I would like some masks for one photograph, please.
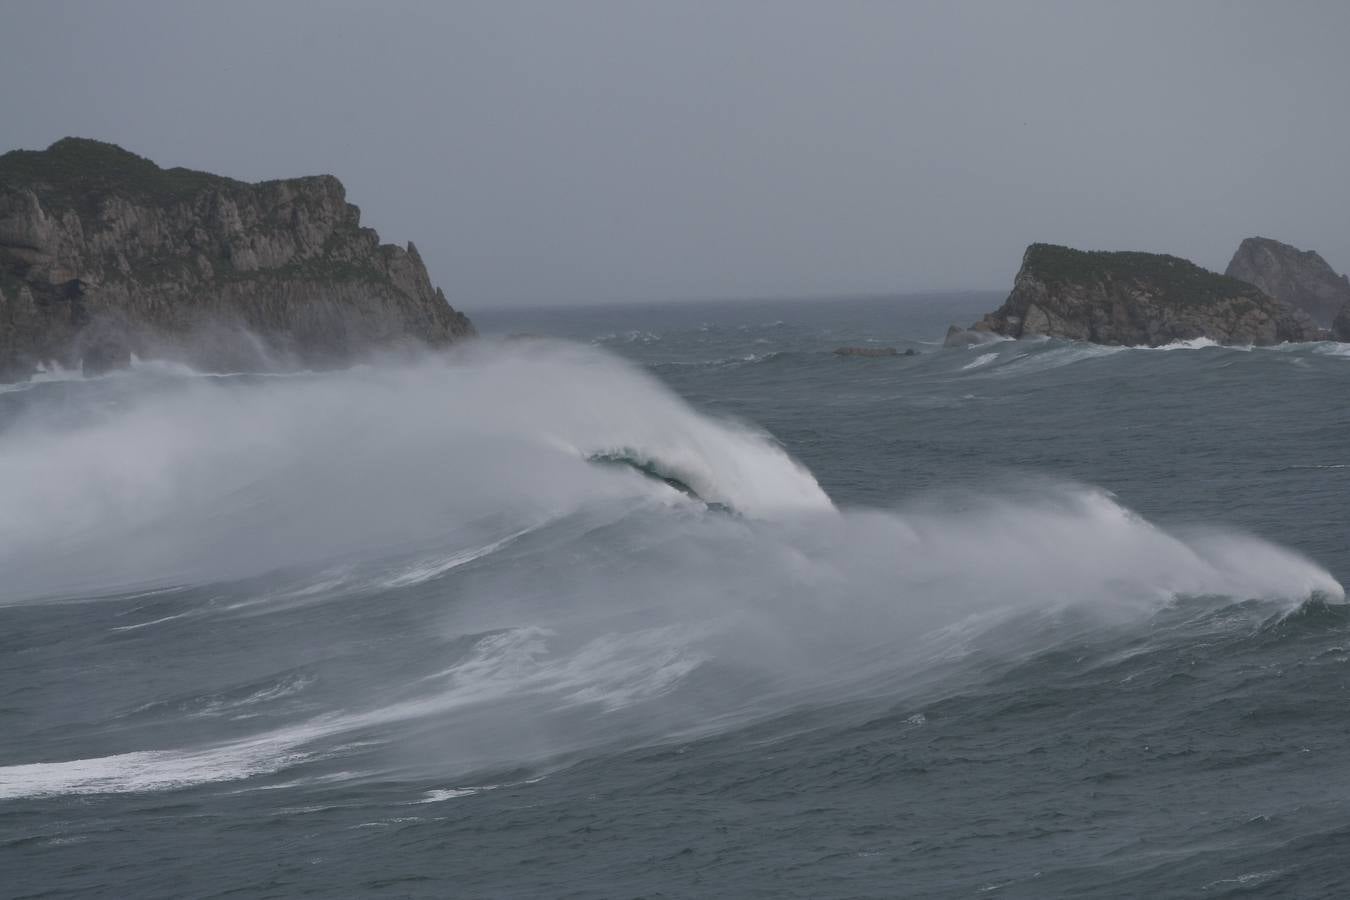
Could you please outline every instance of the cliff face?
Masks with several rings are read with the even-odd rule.
[[[374,349],[415,344],[440,345],[473,333],[471,325],[432,284],[415,246],[382,245],[375,231],[359,225],[359,210],[346,202],[342,183],[328,175],[249,184],[186,169],[161,169],[153,163],[110,144],[68,137],[44,151],[16,151],[0,156],[0,381],[26,378],[38,365],[57,364],[97,371],[125,363],[130,354],[174,357],[206,369],[255,369],[278,365],[321,366],[342,364]]]
[[[1319,254],[1266,238],[1254,237],[1243,240],[1226,269],[1225,274],[1254,285],[1266,293],[1306,313],[1322,327],[1329,327],[1340,312],[1350,301],[1350,279],[1335,272]]]
[[[1247,283],[1209,272],[1183,259],[1167,255],[1130,252],[1087,252],[1054,245],[1034,244],[1027,249],[1011,294],[1000,308],[972,326],[975,335],[956,329],[949,333],[949,344],[967,343],[981,332],[1017,337],[1038,335],[1116,345],[1157,346],[1181,340],[1208,338],[1220,343],[1265,344],[1316,339],[1317,329],[1309,319]]]

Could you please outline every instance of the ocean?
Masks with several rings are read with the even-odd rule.
[[[0,895],[7,897],[776,898],[1345,896],[1350,890],[1350,623],[1342,585],[1349,577],[1350,345],[1219,347],[1200,341],[1148,350],[1037,340],[943,349],[944,329],[997,306],[999,294],[944,295],[478,311],[482,340],[440,359],[392,360],[329,373],[208,375],[160,362],[89,380],[58,371],[0,391]],[[838,357],[838,346],[896,347],[895,357]]]

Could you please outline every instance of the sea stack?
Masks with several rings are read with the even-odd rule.
[[[1315,251],[1307,251],[1269,238],[1251,237],[1243,240],[1224,273],[1254,285],[1266,293],[1307,314],[1321,327],[1330,328],[1337,317],[1350,303],[1350,279],[1338,273]]]
[[[1319,332],[1312,320],[1249,283],[1205,270],[1187,260],[1170,255],[1138,252],[1083,251],[1039,242],[1027,248],[1012,291],[1003,305],[967,330],[955,329],[948,333],[948,346],[963,346],[982,333],[1018,338],[1036,335],[1114,345],[1157,346],[1184,340],[1207,338],[1223,344],[1266,344],[1317,339]]]
[[[474,333],[471,323],[432,284],[416,248],[381,244],[376,231],[361,226],[359,208],[346,202],[344,185],[329,174],[252,184],[183,168],[166,169],[112,144],[67,137],[43,151],[14,151],[0,156],[0,380],[23,380],[39,367],[55,364],[96,373],[127,364],[131,354],[170,357],[207,370],[261,369],[276,365],[310,367],[339,366],[381,349],[444,345]]]

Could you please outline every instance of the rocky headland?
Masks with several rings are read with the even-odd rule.
[[[1267,294],[1305,312],[1321,327],[1330,328],[1341,313],[1350,303],[1350,279],[1338,273],[1315,251],[1304,251],[1285,243],[1263,237],[1253,237],[1243,240],[1225,271],[1225,275],[1253,284]]]
[[[275,367],[325,367],[346,364],[367,354],[386,349],[444,345],[475,332],[432,283],[415,246],[382,245],[375,230],[361,226],[359,208],[348,203],[342,183],[328,174],[252,184],[181,168],[166,169],[112,144],[67,137],[43,151],[14,151],[0,156],[0,381],[24,380],[41,367],[56,365],[98,372],[127,364],[131,355],[173,358],[207,370],[254,370]]]
[[[966,330],[954,325],[947,335],[948,346],[963,346],[1000,336],[1019,338],[1035,335],[1116,345],[1156,346],[1204,337],[1223,344],[1271,344],[1322,339],[1328,336],[1307,313],[1272,296],[1247,281],[1211,272],[1179,257],[1155,253],[1086,251],[1039,243],[1027,248],[1012,291],[1003,305]]]

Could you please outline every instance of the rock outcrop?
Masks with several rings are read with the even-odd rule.
[[[252,184],[182,168],[166,169],[109,143],[67,137],[43,151],[14,151],[0,156],[0,381],[25,379],[39,366],[54,364],[96,372],[126,364],[131,354],[172,357],[205,369],[259,369],[276,365],[314,367],[340,365],[380,348],[445,344],[474,332],[470,322],[433,286],[416,248],[381,244],[375,231],[360,225],[358,208],[347,203],[342,183],[328,174]]]
[[[1332,323],[1331,330],[1331,339],[1343,342],[1350,342],[1350,303],[1342,308]]]
[[[893,347],[865,347],[848,346],[836,348],[833,352],[835,355],[844,356],[867,357],[886,357],[899,355],[897,349]],[[907,351],[907,355],[914,355],[912,349]]]
[[[1254,285],[1269,295],[1305,312],[1321,327],[1329,327],[1339,314],[1350,302],[1350,279],[1338,273],[1315,251],[1305,251],[1269,238],[1252,237],[1243,240],[1226,269],[1225,274]]]
[[[1134,252],[1081,251],[1056,245],[1034,244],[1027,249],[1012,292],[1002,306],[976,323],[970,331],[1018,338],[1037,335],[1117,345],[1154,346],[1204,337],[1224,344],[1266,344],[1317,339],[1318,327],[1304,314],[1289,307],[1250,284],[1205,270],[1186,260],[1168,255]],[[968,343],[968,333],[958,329],[948,333],[948,345]]]

